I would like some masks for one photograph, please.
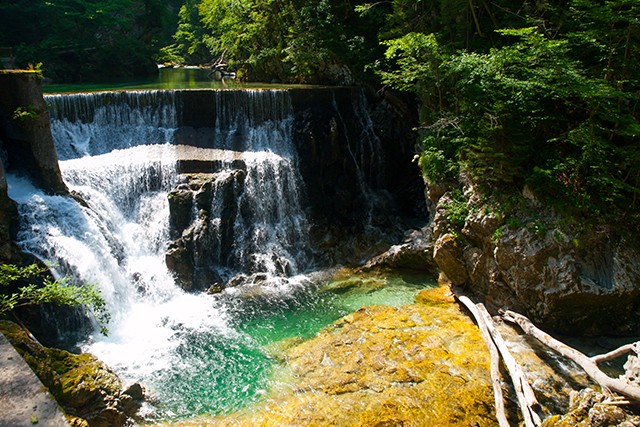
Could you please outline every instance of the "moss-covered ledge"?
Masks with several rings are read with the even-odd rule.
[[[0,321],[0,330],[23,358],[65,411],[73,427],[117,427],[126,425],[135,414],[144,398],[142,389],[137,383],[125,390],[118,376],[92,354],[73,354],[63,350],[44,347],[28,335],[20,326],[8,321]]]

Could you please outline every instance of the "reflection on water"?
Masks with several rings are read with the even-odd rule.
[[[42,87],[44,92],[49,93],[81,92],[115,90],[167,89],[207,89],[236,88],[256,88],[283,87],[281,85],[258,83],[242,83],[227,79],[222,82],[212,79],[209,75],[209,69],[197,68],[160,68],[157,78],[151,79],[132,81],[117,81],[101,83],[79,84],[46,84]]]

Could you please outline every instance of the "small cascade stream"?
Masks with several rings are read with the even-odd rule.
[[[265,272],[272,278],[283,275],[290,276],[303,272],[310,268],[308,230],[309,226],[302,204],[303,183],[297,165],[297,157],[293,141],[293,112],[287,92],[270,90],[266,91],[217,91],[214,147],[224,149],[233,156],[223,155],[223,182],[228,171],[233,170],[233,161],[240,157],[246,168],[242,191],[236,199],[232,254],[228,255],[229,264],[240,272]],[[214,222],[221,223],[223,217],[221,198],[213,197],[212,210],[218,210]],[[217,234],[224,233],[219,228]],[[221,258],[217,262],[224,263]]]
[[[9,176],[9,195],[18,202],[22,223],[18,238],[21,247],[50,263],[55,274],[98,284],[112,314],[107,338],[95,333],[79,346],[112,366],[126,382],[142,382],[157,400],[150,416],[168,418],[233,410],[260,398],[269,386],[273,372],[273,358],[263,349],[266,344],[292,336],[308,336],[367,300],[360,298],[338,301],[333,294],[313,292],[322,273],[315,273],[304,194],[293,137],[293,112],[288,92],[281,90],[247,90],[239,91],[217,91],[208,146],[186,147],[175,140],[180,106],[174,92],[155,91],[47,96],[52,130],[64,180],[77,198],[46,195],[19,176]],[[261,285],[230,288],[219,294],[188,293],[178,287],[164,260],[171,237],[168,195],[174,188],[189,188],[178,168],[186,152],[194,160],[215,165],[206,173],[212,186],[207,221],[198,225],[208,228],[212,247],[206,260],[225,280],[239,274],[263,274]],[[399,300],[409,302],[416,290],[411,285],[399,284]],[[196,224],[202,213],[194,205],[191,215]],[[234,211],[231,227],[223,228],[230,211]],[[231,176],[243,178],[228,187]],[[383,300],[397,301],[386,293]]]

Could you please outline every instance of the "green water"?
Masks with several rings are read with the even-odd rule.
[[[213,89],[236,88],[277,88],[283,85],[259,83],[242,83],[227,79],[223,82],[218,81],[211,79],[208,75],[209,69],[191,68],[161,68],[158,77],[153,79],[132,81],[116,81],[100,83],[82,84],[45,84],[43,87],[43,92],[48,93],[68,93],[102,91],[134,90],[173,89]]]
[[[277,365],[277,349],[286,347],[286,342],[310,338],[339,318],[352,312],[363,306],[374,305],[403,305],[413,303],[418,292],[435,284],[430,278],[418,276],[397,276],[383,277],[360,277],[320,284],[297,290],[285,295],[263,295],[231,298],[224,301],[225,314],[229,320],[230,332],[224,333],[217,331],[186,331],[183,343],[175,350],[175,356],[170,368],[164,370],[148,384],[158,400],[156,406],[161,419],[174,419],[208,413],[215,414],[231,412],[255,402],[267,393],[273,380],[273,373]]]

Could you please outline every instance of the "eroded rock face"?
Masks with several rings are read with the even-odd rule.
[[[77,355],[61,350],[43,347],[30,338],[18,325],[3,320],[0,324],[0,330],[13,345],[48,389],[65,412],[73,421],[74,425],[83,425],[91,427],[117,427],[129,425],[144,399],[144,392],[140,384],[134,384],[125,390],[118,376],[93,355],[85,353]]]
[[[239,169],[220,173],[183,175],[183,183],[168,194],[170,210],[170,233],[174,239],[168,247],[165,258],[168,267],[174,274],[179,285],[186,290],[206,290],[222,281],[217,271],[225,254],[229,254],[234,234],[233,228],[237,205],[236,198],[242,188],[245,172]],[[214,192],[219,196],[220,206],[213,206]]]
[[[579,331],[585,334],[630,334],[640,332],[640,253],[622,238],[615,236],[611,229],[602,228],[569,235],[558,226],[559,218],[532,202],[527,214],[521,212],[512,214],[508,224],[501,213],[481,200],[471,184],[466,184],[465,195],[469,211],[462,229],[456,231],[447,217],[448,192],[435,202],[436,208],[433,226],[436,242],[434,252],[435,261],[452,282],[459,285],[468,285],[494,309],[506,307],[526,313],[534,322],[555,330],[572,333]]]

